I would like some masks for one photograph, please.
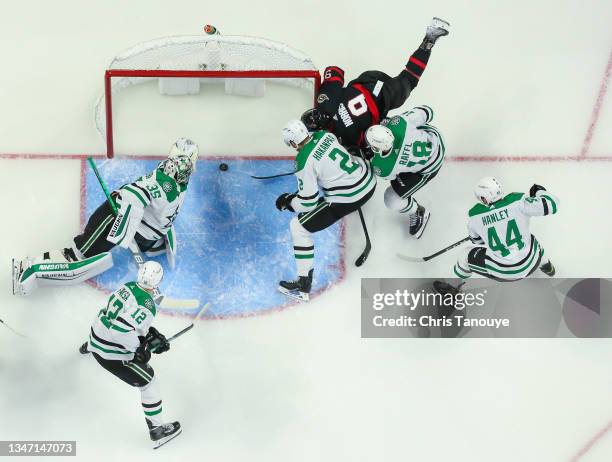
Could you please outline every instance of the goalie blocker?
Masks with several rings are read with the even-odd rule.
[[[195,169],[199,147],[192,141],[181,137],[172,147],[169,156],[150,174],[142,177],[112,193],[111,197],[117,205],[117,213],[107,200],[91,215],[82,234],[75,237],[73,246],[59,250],[44,252],[42,256],[34,258],[28,257],[22,260],[13,259],[13,294],[28,295],[39,286],[56,286],[77,284],[100,274],[113,266],[110,250],[116,246],[128,248],[135,242],[140,250],[152,257],[166,252],[170,268],[174,267],[177,244],[173,224],[184,200],[190,176]]]

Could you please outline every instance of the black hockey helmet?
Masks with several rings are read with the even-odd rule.
[[[304,112],[301,117],[301,120],[310,132],[320,130],[328,128],[331,118],[331,116],[318,108],[313,108]]]

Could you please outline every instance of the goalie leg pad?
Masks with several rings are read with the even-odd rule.
[[[18,279],[14,285],[14,292],[21,295],[28,295],[39,286],[56,286],[77,284],[93,277],[109,269],[113,266],[113,262],[111,254],[107,252],[75,262],[68,262],[65,258],[59,259],[38,259],[34,260],[28,259],[19,262],[19,270]],[[14,264],[14,272],[17,265]]]

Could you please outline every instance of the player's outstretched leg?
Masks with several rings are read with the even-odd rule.
[[[397,76],[385,81],[382,89],[381,96],[382,100],[380,106],[381,113],[385,114],[390,110],[397,108],[403,105],[409,96],[412,90],[418,85],[419,81],[427,66],[433,46],[439,38],[449,34],[449,23],[439,18],[433,18],[431,24],[427,27],[425,36],[419,47],[413,52],[404,68]]]
[[[408,214],[409,233],[417,239],[421,237],[425,229],[430,217],[430,212],[423,206],[418,203],[414,198],[409,195],[400,196],[395,189],[402,191],[412,190],[412,180],[407,184],[406,179],[419,176],[415,174],[406,174],[402,180],[402,176],[398,176],[385,191],[384,198],[385,205],[390,209],[403,214]]]
[[[314,251],[314,243],[311,233],[304,228],[300,222],[300,219],[296,216],[291,220],[290,225],[294,253],[298,275],[298,279],[286,281],[280,281],[278,289],[280,292],[302,301],[308,301],[312,285],[313,275]]]
[[[107,252],[87,258],[78,259],[72,248],[66,248],[61,251],[55,251],[45,252],[41,257],[35,258],[27,257],[22,260],[13,260],[13,295],[29,295],[39,286],[53,286],[77,284],[100,274],[113,266],[113,262],[111,254]]]
[[[421,46],[427,49],[431,49],[437,40],[441,37],[445,36],[449,34],[450,23],[447,21],[437,17],[433,17],[431,23],[427,28],[425,37]]]

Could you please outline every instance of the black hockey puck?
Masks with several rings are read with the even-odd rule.
[[[222,171],[227,171],[229,167],[228,164],[224,163],[222,163],[219,165],[219,169]]]

